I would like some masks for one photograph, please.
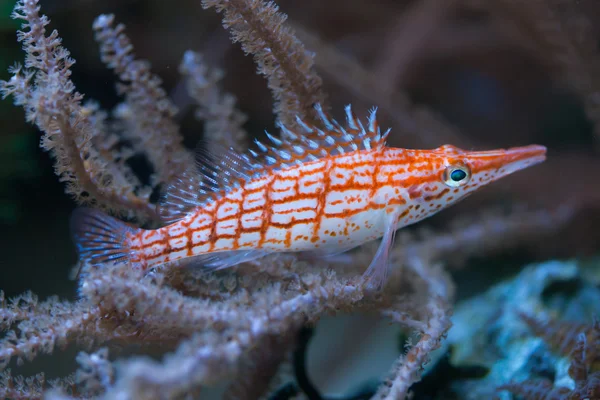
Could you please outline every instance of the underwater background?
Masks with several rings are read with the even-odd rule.
[[[531,7],[511,1],[357,0],[277,1],[306,49],[315,52],[316,67],[333,113],[339,118],[344,105],[351,103],[362,119],[371,106],[378,106],[381,127],[391,127],[389,146],[426,149],[451,144],[467,150],[511,147],[536,143],[548,147],[547,161],[497,182],[460,203],[406,230],[406,243],[423,243],[420,253],[437,252],[442,245],[435,238],[470,241],[469,245],[438,259],[454,283],[452,326],[429,362],[421,381],[412,385],[413,399],[518,399],[500,386],[538,378],[575,392],[579,386],[569,371],[580,333],[591,329],[600,349],[600,330],[593,332],[594,317],[600,313],[600,111],[600,2],[536,1]],[[76,61],[71,77],[79,92],[110,110],[122,100],[115,89],[113,72],[102,65],[91,25],[99,14],[112,14],[123,24],[139,58],[148,60],[178,112],[175,116],[186,147],[192,150],[206,134],[177,67],[187,49],[201,52],[205,63],[222,71],[221,89],[234,95],[239,109],[248,116],[243,126],[249,137],[264,138],[264,130],[275,132],[272,96],[250,57],[231,41],[217,13],[202,8],[199,1],[121,0],[39,0],[40,5]],[[40,130],[25,121],[25,113],[8,98],[0,102],[0,220],[1,250],[0,287],[8,299],[30,290],[43,300],[52,295],[75,302],[79,283],[70,276],[78,258],[69,233],[69,217],[77,205],[54,173],[53,160],[40,146]],[[299,340],[280,372],[278,386],[263,398],[370,398],[395,362],[418,339],[413,330],[372,314],[351,310],[343,315],[327,316],[298,330]],[[27,376],[43,371],[50,379],[73,373],[80,344],[71,343],[65,348],[23,364],[11,363],[12,373]],[[10,18],[15,2],[0,0],[0,79],[8,80],[8,68],[24,56],[15,34],[21,23]],[[135,155],[126,161],[144,184],[151,180],[152,166],[144,155]],[[111,359],[139,353],[139,349],[117,344]],[[196,398],[220,398],[223,388],[217,384]],[[572,341],[563,352],[544,335]],[[531,398],[552,389],[541,384],[521,398]],[[547,6],[559,16],[554,20],[535,11]],[[599,357],[589,363],[589,381],[599,366]],[[160,361],[164,350],[151,349],[145,352]],[[475,224],[485,227],[475,232],[460,230]],[[580,398],[566,391],[556,398]],[[600,393],[599,377],[590,398]],[[156,202],[160,188],[149,197]],[[582,324],[577,330],[568,323]]]

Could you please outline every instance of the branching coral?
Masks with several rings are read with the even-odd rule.
[[[119,76],[121,82],[117,86],[118,92],[125,96],[126,101],[119,110],[121,117],[125,115],[126,131],[129,137],[133,139],[147,156],[154,168],[156,175],[153,186],[163,183],[168,183],[192,161],[189,153],[182,145],[182,139],[173,118],[177,111],[175,107],[170,101],[161,85],[161,79],[150,72],[150,64],[144,60],[136,60],[132,53],[133,47],[124,32],[125,27],[121,24],[113,26],[114,17],[109,15],[101,15],[96,20],[93,27],[96,33],[96,39],[100,44],[100,50],[103,62]]]
[[[202,3],[205,8],[213,7],[219,12],[223,13],[223,25],[231,30],[233,39],[242,43],[242,47],[246,52],[254,55],[258,68],[258,72],[266,76],[275,101],[274,111],[281,122],[291,127],[296,125],[296,115],[306,119],[315,118],[313,106],[318,103],[323,104],[325,99],[321,89],[321,80],[314,71],[312,56],[284,23],[287,17],[279,11],[275,3],[258,0],[225,0],[206,0]]]
[[[63,48],[57,30],[46,36],[46,26],[50,23],[46,17],[39,14],[39,7],[35,1],[26,1],[17,5],[13,14],[14,18],[26,21],[18,37],[26,51],[25,69],[18,65],[13,68],[13,75],[9,82],[1,82],[0,91],[3,96],[13,95],[15,103],[24,107],[28,121],[36,124],[44,134],[41,145],[55,157],[55,169],[61,180],[66,183],[66,191],[74,196],[80,202],[96,204],[104,208],[117,210],[129,213],[135,211],[151,214],[152,210],[147,200],[149,193],[138,193],[134,182],[128,182],[127,177],[131,175],[121,170],[122,164],[112,163],[104,158],[97,148],[92,147],[93,137],[99,133],[94,130],[90,110],[81,106],[82,95],[77,92],[70,78],[71,73],[69,69],[74,63],[67,50]]]
[[[200,120],[205,120],[205,136],[211,138],[207,143],[208,147],[213,143],[217,143],[223,146],[229,146],[241,151],[245,149],[246,134],[242,127],[248,118],[235,107],[235,96],[220,91],[217,85],[223,74],[220,70],[210,69],[203,63],[201,55],[190,50],[184,54],[179,70],[186,79],[188,91],[197,104],[196,117]]]
[[[0,340],[0,370],[75,342],[93,353],[80,353],[77,360],[81,368],[72,376],[47,384],[44,375],[29,379],[13,377],[8,370],[3,373],[0,396],[14,398],[39,398],[49,386],[57,387],[48,398],[180,398],[197,396],[205,387],[218,382],[229,382],[224,398],[255,399],[272,389],[271,383],[295,346],[298,331],[326,315],[358,311],[378,314],[419,333],[419,339],[395,364],[373,398],[394,399],[407,397],[412,384],[418,381],[432,351],[438,347],[450,328],[455,285],[441,263],[460,263],[474,255],[482,255],[558,229],[573,216],[574,208],[565,206],[552,211],[517,211],[509,215],[486,215],[469,224],[456,225],[446,232],[402,236],[391,258],[394,266],[387,289],[380,293],[371,292],[356,278],[374,254],[370,246],[352,254],[352,264],[334,270],[327,264],[312,266],[288,254],[242,265],[234,271],[210,273],[181,268],[159,269],[143,275],[122,264],[83,267],[79,279],[79,300],[70,303],[53,298],[40,302],[30,293],[8,301],[0,297],[0,328],[6,332]],[[25,67],[16,66],[9,81],[0,83],[0,91],[26,109],[27,119],[43,131],[42,146],[54,157],[56,173],[79,204],[89,204],[151,224],[159,220],[149,196],[191,162],[191,153],[184,147],[175,116],[177,111],[147,61],[134,58],[132,44],[123,25],[115,24],[111,14],[98,17],[94,26],[103,61],[119,76],[118,92],[125,100],[111,112],[102,111],[96,102],[84,103],[70,78],[73,62],[56,31],[45,33],[50,20],[41,14],[37,0],[20,0],[13,17],[26,21],[18,37],[26,53]],[[310,54],[285,24],[285,17],[273,3],[256,0],[204,1],[203,6],[223,13],[223,22],[246,52],[253,54],[260,73],[266,76],[275,102],[276,119],[293,128],[297,114],[310,120],[314,104],[326,100]],[[205,122],[205,139],[244,149],[248,137],[242,127],[246,117],[235,107],[235,98],[216,87],[221,74],[205,65],[200,54],[187,51],[179,69],[198,108],[197,117]],[[400,130],[421,134],[434,127],[439,136],[448,137],[458,134],[441,120],[416,111],[400,93],[393,101],[386,97],[381,99],[393,112],[397,105]],[[363,84],[357,92],[387,93],[372,75],[333,50],[327,53],[361,78]],[[139,355],[114,362],[108,355],[116,345],[169,351],[159,362]],[[126,162],[135,153],[147,157],[155,173],[149,185],[144,185]],[[352,80],[342,74],[337,79]]]
[[[519,395],[528,400],[542,400],[546,399],[567,400],[594,399],[600,397],[600,371],[597,370],[600,352],[600,325],[597,320],[591,325],[579,324],[562,321],[549,321],[544,323],[526,315],[521,316],[536,334],[541,336],[547,343],[557,348],[558,354],[571,357],[571,362],[568,373],[574,382],[574,389],[556,386],[549,380],[533,380],[517,383],[512,383],[501,386],[497,390],[506,390]]]

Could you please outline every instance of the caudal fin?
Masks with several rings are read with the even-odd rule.
[[[73,213],[71,219],[71,233],[76,246],[80,261],[83,261],[93,265],[114,261],[129,261],[133,253],[129,244],[128,234],[135,233],[136,229],[127,225],[123,222],[106,214],[99,210],[88,208],[78,208]]]

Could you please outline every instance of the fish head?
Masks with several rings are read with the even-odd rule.
[[[483,187],[506,176],[544,161],[546,156],[546,150],[544,146],[536,145],[484,151],[466,151],[450,145],[445,145],[433,150],[431,159],[437,161],[430,163],[433,167],[431,172],[434,183],[433,187],[437,188],[437,200],[448,203],[454,203]]]

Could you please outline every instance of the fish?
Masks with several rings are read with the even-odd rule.
[[[211,154],[201,148],[198,152],[198,163],[184,171],[169,186],[156,208],[165,225],[157,229],[140,229],[94,208],[77,208],[71,218],[71,229],[80,260],[87,263],[127,262],[134,268],[144,270],[181,260],[213,270],[226,268],[261,258],[273,253],[290,252],[325,258],[340,255],[366,243],[381,239],[375,255],[363,274],[365,282],[377,288],[384,286],[396,231],[433,215],[499,179],[545,160],[546,147],[537,145],[482,151],[466,151],[449,144],[427,150],[387,147],[386,141],[391,129],[382,132],[376,117],[376,108],[370,109],[365,125],[353,112],[350,105],[345,107],[346,124],[342,124],[328,116],[320,105],[315,105],[319,120],[311,125],[297,117],[295,131],[279,124],[281,133],[278,138],[266,132],[269,144],[255,140],[256,148],[241,154],[228,147]]]

